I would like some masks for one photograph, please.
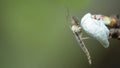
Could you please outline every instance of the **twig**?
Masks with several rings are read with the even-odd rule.
[[[110,29],[110,35],[109,33],[110,40],[111,38],[120,40],[120,28],[110,28],[109,31]]]
[[[108,27],[110,31],[109,38],[110,36],[110,40],[111,38],[120,40],[120,19],[118,14],[116,15],[111,15],[110,18],[114,18],[115,19],[115,23],[117,23],[111,27],[109,25]]]

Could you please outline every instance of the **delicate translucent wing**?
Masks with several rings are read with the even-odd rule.
[[[82,40],[82,39],[77,32],[73,32],[74,35],[77,41],[82,49],[86,55],[88,59],[89,64],[93,63],[91,61],[91,57],[88,50],[85,45],[83,41]]]
[[[92,18],[91,14],[89,13],[85,15],[81,20],[81,25],[83,29],[87,34],[96,39],[106,48],[109,47],[109,43],[108,39],[109,35],[109,32],[108,28],[104,25],[105,24],[100,21],[93,19]]]

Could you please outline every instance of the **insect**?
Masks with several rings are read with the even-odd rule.
[[[73,33],[73,34],[75,37],[80,46],[86,55],[88,59],[89,64],[91,64],[92,63],[90,54],[83,41],[84,39],[88,39],[88,37],[82,37],[82,29],[79,24],[79,22],[77,18],[78,17],[72,17],[71,21],[72,25],[71,24],[71,29]]]
[[[109,17],[102,15],[98,14],[100,15],[93,15],[90,13],[85,14],[82,18],[81,21],[82,22],[79,22],[77,17],[72,16],[71,21],[71,27],[70,27],[73,33],[73,34],[75,37],[80,46],[86,55],[88,59],[89,64],[93,63],[92,62],[90,54],[88,50],[85,45],[83,40],[88,39],[90,38],[87,37],[82,37],[82,32],[84,29],[85,33],[86,33],[93,38],[99,41],[103,46],[103,47],[108,48],[109,46],[109,39],[113,38],[118,39],[120,39],[120,23],[118,19],[119,16],[113,16]]]

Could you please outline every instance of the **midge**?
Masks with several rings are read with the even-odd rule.
[[[88,50],[85,45],[83,41],[83,39],[88,39],[88,37],[82,37],[82,29],[79,24],[79,22],[77,18],[78,17],[72,17],[71,20],[72,26],[71,24],[71,29],[73,33],[73,34],[75,37],[80,46],[86,55],[88,59],[89,64],[93,63],[91,61],[91,57]]]
[[[111,38],[120,39],[120,26],[119,17],[118,15],[110,16],[110,17],[98,14],[96,15],[97,14],[92,15],[91,13],[89,13],[85,14],[81,19],[81,22],[78,21],[78,18],[73,16],[72,18],[71,16],[71,27],[70,27],[73,33],[73,34],[75,37],[80,46],[86,55],[88,59],[89,64],[91,64],[91,62],[92,64],[91,57],[88,50],[85,45],[83,41],[85,39],[90,39],[87,37],[82,37],[82,30],[86,31],[84,32],[86,33],[91,37],[99,41],[103,47],[108,48],[109,46],[109,39]]]

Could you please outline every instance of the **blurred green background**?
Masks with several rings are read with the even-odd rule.
[[[91,13],[107,15],[116,14],[120,14],[120,10],[119,5],[120,7],[120,1],[118,0],[0,0],[0,17],[1,15],[0,24],[0,68],[120,68],[120,42],[117,40],[110,40],[110,47],[106,49],[97,41],[93,39],[87,40],[85,40],[85,43],[92,57],[93,63],[92,65],[89,65],[86,56],[81,49],[74,38],[70,29],[69,30],[69,25],[66,20],[66,11],[68,7],[70,10],[70,14],[79,17],[79,20],[85,14],[89,12]]]

